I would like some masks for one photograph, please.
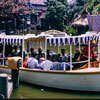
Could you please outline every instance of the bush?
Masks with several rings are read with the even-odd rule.
[[[64,32],[66,32],[69,36],[70,34],[75,35],[76,32],[74,28],[70,26],[66,26],[65,30],[64,28]]]

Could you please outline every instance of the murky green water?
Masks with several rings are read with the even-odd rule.
[[[55,89],[39,86],[30,84],[24,83],[21,82],[18,88],[14,89],[11,96],[11,99],[100,99],[100,92],[85,92],[73,91],[65,90]]]

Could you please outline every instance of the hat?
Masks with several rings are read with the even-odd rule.
[[[91,41],[92,44],[96,44],[96,41],[94,40]]]

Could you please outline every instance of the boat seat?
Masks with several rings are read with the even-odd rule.
[[[88,60],[84,60],[86,61],[73,62],[72,63],[73,67],[74,65],[73,69],[77,69],[83,66],[88,63]]]
[[[98,68],[99,66],[100,60],[98,61],[90,62],[90,68]],[[77,69],[80,70],[78,69],[83,69],[88,68],[88,63],[83,66]]]

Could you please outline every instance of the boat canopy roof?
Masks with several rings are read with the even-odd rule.
[[[92,39],[94,39],[98,41],[99,39],[99,34],[98,34],[95,32],[86,32],[86,34],[84,34],[77,36],[66,35],[65,37],[54,37],[51,35],[47,35],[47,36],[43,34],[41,35],[35,36],[34,34],[20,35],[8,35],[0,34],[0,43],[3,43],[4,42],[8,44],[10,43],[10,44],[14,43],[19,44],[21,44],[23,40],[35,40],[46,39],[48,44],[49,43],[51,44],[49,45],[55,44],[55,47],[58,43],[60,46],[63,42],[64,44],[64,45],[68,43],[71,45],[71,44],[73,41],[75,46],[79,41],[81,43],[79,44],[84,43],[85,43]]]
[[[90,33],[92,32],[86,32],[88,33],[77,36],[70,36],[72,35],[65,37],[46,37],[47,42],[48,44],[49,42],[51,47],[53,43],[54,45],[55,43],[55,47],[58,43],[59,45],[59,46],[63,43],[65,46],[68,42],[70,46],[71,45],[73,41],[75,46],[77,43],[83,44],[82,43],[86,44],[86,42],[88,42],[90,40],[94,40],[98,41],[99,39],[99,34],[96,34],[96,32],[93,33],[93,31],[91,35]]]

